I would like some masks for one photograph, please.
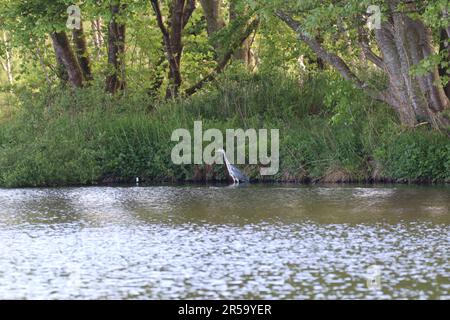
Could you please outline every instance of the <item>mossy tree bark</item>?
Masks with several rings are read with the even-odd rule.
[[[81,68],[77,59],[72,49],[67,35],[65,32],[61,31],[62,32],[55,32],[51,33],[51,37],[57,60],[58,64],[59,74],[60,77],[63,81],[67,76],[67,81],[74,87],[83,87],[83,74]]]
[[[203,9],[206,20],[207,26],[207,31],[209,39],[212,40],[212,44],[216,52],[216,59],[219,60],[220,58],[217,53],[221,50],[221,46],[219,41],[215,41],[214,37],[218,31],[225,27],[226,24],[223,16],[222,9],[222,0],[200,0],[201,5]]]
[[[157,24],[162,33],[166,56],[169,63],[169,84],[166,91],[166,98],[173,98],[178,96],[182,82],[180,66],[183,49],[182,36],[184,30],[196,7],[196,0],[172,0],[170,4],[170,9],[169,26],[165,24],[158,0],[152,0],[151,3],[157,18]]]
[[[80,22],[80,29],[74,29],[72,32],[72,36],[75,49],[75,52],[85,80],[90,81],[92,80],[92,76],[89,56],[87,48],[87,44],[82,22]]]
[[[109,73],[106,78],[106,91],[113,94],[120,90],[124,90],[126,86],[124,57],[125,53],[125,39],[126,27],[124,23],[118,21],[119,17],[126,8],[126,4],[121,4],[120,1],[115,1],[113,5],[110,6],[111,14],[111,19],[108,26],[108,64],[110,68]]]
[[[406,6],[409,12],[417,10],[414,3],[401,0],[386,0],[388,20],[382,22],[380,29],[375,30],[376,45],[383,56],[379,57],[366,45],[362,45],[362,49],[369,60],[386,73],[389,80],[388,87],[383,91],[376,90],[358,78],[345,61],[336,54],[328,51],[314,38],[304,31],[300,23],[288,14],[282,11],[276,11],[277,16],[296,32],[299,40],[305,42],[316,54],[320,58],[339,71],[344,78],[352,82],[358,87],[364,90],[373,98],[389,104],[397,113],[402,124],[408,127],[414,127],[420,122],[425,121],[429,123],[435,128],[443,128],[448,126],[450,122],[444,111],[450,109],[450,103],[442,86],[438,68],[436,67],[419,76],[412,73],[412,68],[424,59],[434,54],[434,46],[431,31],[422,21],[412,19],[403,11],[399,9],[400,5]]]

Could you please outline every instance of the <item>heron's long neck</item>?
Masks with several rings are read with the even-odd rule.
[[[224,158],[226,166],[229,168],[230,167],[230,163],[225,153],[223,153]]]

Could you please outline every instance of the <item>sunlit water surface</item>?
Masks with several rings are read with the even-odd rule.
[[[306,187],[274,186],[215,187],[204,186],[116,187],[0,190],[0,299],[208,299],[346,299],[351,298],[450,299],[450,187],[353,187],[320,186]],[[380,266],[380,287],[367,285],[367,267]]]

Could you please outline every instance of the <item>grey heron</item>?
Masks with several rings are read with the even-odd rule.
[[[226,166],[228,175],[230,176],[234,183],[234,184],[238,184],[241,182],[249,182],[249,178],[244,174],[237,168],[232,165],[229,161],[224,150],[222,149],[218,149],[217,152],[223,156]]]

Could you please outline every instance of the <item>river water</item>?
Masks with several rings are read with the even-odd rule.
[[[217,186],[176,186],[63,188],[59,189],[0,189],[0,299],[254,299],[450,299],[450,187],[394,186],[249,186],[237,187]]]

